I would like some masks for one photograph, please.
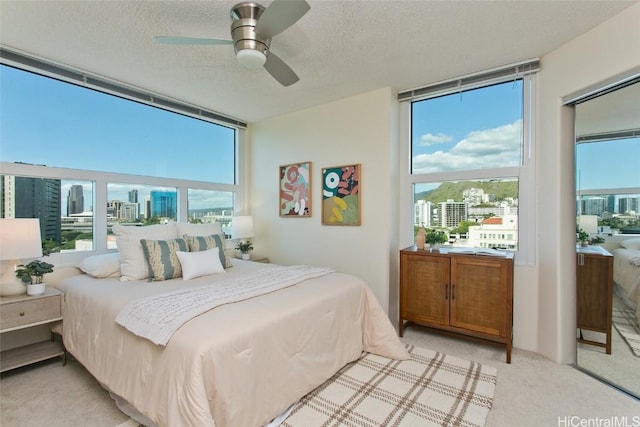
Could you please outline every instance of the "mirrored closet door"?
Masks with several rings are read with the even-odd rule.
[[[577,342],[577,364],[579,368],[640,399],[640,133],[640,76],[575,101],[576,229],[577,307],[578,318]]]

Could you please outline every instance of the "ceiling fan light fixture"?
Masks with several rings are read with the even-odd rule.
[[[246,67],[251,69],[255,69],[263,67],[266,61],[266,55],[262,52],[257,50],[249,49],[243,49],[238,51],[236,55],[239,62]]]

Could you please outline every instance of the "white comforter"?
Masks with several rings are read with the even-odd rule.
[[[361,280],[349,275],[334,273],[312,279],[291,287],[240,302],[221,306],[205,313],[184,324],[164,348],[134,335],[115,323],[118,312],[130,301],[159,293],[171,292],[186,286],[198,286],[233,275],[238,276],[272,266],[233,260],[235,265],[224,274],[185,281],[178,279],[162,282],[121,282],[116,279],[93,279],[85,275],[69,278],[59,286],[65,293],[63,336],[66,347],[96,378],[112,391],[125,399],[141,413],[159,426],[183,426],[254,427],[264,425],[298,399],[322,383],[340,368],[366,351],[394,358],[408,357],[391,324],[370,290]]]

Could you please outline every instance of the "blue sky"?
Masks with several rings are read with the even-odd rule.
[[[478,169],[518,165],[522,110],[521,101],[521,81],[495,85],[482,90],[463,92],[417,103],[413,107],[413,140],[413,172],[443,172],[449,170]],[[577,167],[580,172],[580,182],[582,189],[640,187],[640,138],[629,140],[582,144],[577,151]],[[424,191],[425,185],[417,191]]]
[[[0,160],[11,162],[19,161],[52,166],[211,182],[233,183],[234,135],[233,129],[186,117],[57,81],[1,66],[0,73],[1,105],[1,135]]]
[[[233,183],[233,129],[193,119],[23,72],[6,66],[0,66],[0,141],[0,160],[11,162],[19,161],[52,166],[214,182]],[[493,86],[480,91],[463,92],[413,104],[413,171],[429,172],[507,166],[516,166],[519,162],[519,150],[521,122],[521,81],[515,81]],[[593,143],[578,152],[581,188],[614,188],[640,185],[640,138],[622,143]]]
[[[22,71],[2,65],[0,69],[0,160],[8,162],[21,162],[76,169],[104,171],[137,175],[222,183],[234,183],[234,142],[235,134],[233,129],[162,110]],[[233,206],[232,193],[191,190],[188,204],[193,209]],[[115,183],[109,183],[109,200],[127,200],[128,190],[138,188],[140,203],[149,193],[150,187]],[[86,211],[91,209],[92,183],[63,180],[62,194],[65,201],[67,192],[72,184],[83,185]]]

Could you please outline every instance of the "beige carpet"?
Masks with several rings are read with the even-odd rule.
[[[613,324],[628,345],[635,356],[640,357],[640,328],[639,326],[633,310],[626,308],[619,308],[613,307],[612,320]]]
[[[295,406],[286,420],[282,423],[283,427],[343,426],[347,427],[384,426],[439,426],[446,425],[483,426],[488,413],[491,408],[495,389],[497,369],[438,352],[407,345],[412,358],[403,362],[369,354],[343,368],[324,384],[305,397]]]
[[[538,354],[515,348],[512,355],[512,364],[505,364],[504,348],[469,341],[427,332],[418,328],[407,328],[402,339],[404,343],[437,350],[443,353],[494,367],[499,371],[492,408],[487,416],[485,427],[499,427],[512,426],[525,427],[558,426],[561,420],[568,426],[567,417],[575,417],[572,421],[579,422],[597,419],[626,418],[629,422],[640,414],[640,401],[633,399],[569,366],[555,363]],[[81,365],[72,359],[63,367],[58,359],[3,373],[0,377],[0,426],[5,427],[67,427],[72,426],[115,427],[130,419],[119,411],[110,396]],[[628,376],[638,378],[638,371]],[[136,427],[134,422],[125,426]]]

